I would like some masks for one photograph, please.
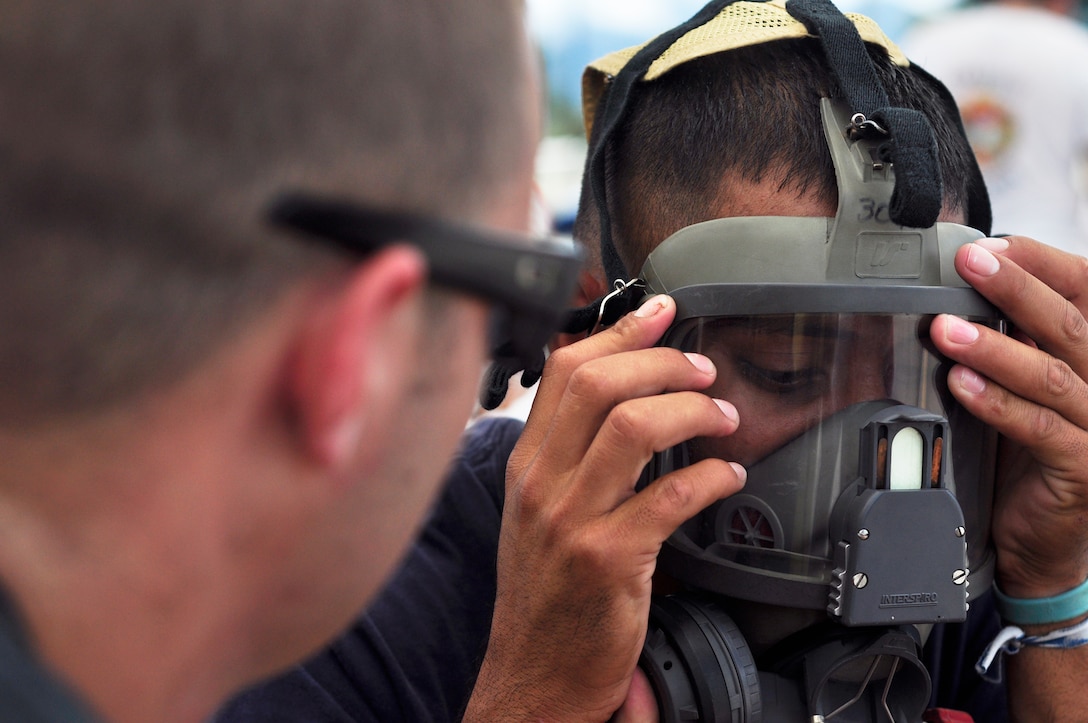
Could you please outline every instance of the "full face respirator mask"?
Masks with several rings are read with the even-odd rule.
[[[887,207],[894,182],[889,164],[873,160],[879,131],[866,132],[843,103],[823,99],[821,111],[839,185],[840,204],[836,218],[725,218],[681,229],[650,254],[640,276],[649,291],[673,295],[679,312],[661,344],[711,357],[719,374],[709,393],[734,403],[743,422],[735,434],[722,439],[696,439],[657,455],[645,473],[645,483],[706,457],[741,461],[749,474],[744,490],[713,505],[676,531],[660,554],[658,572],[679,582],[684,592],[655,600],[642,664],[653,682],[667,720],[744,721],[918,721],[929,700],[930,680],[918,656],[928,625],[965,620],[972,591],[984,591],[992,579],[992,551],[988,543],[995,439],[993,433],[956,404],[945,385],[947,366],[927,340],[932,316],[945,312],[1000,328],[997,312],[958,277],[951,263],[956,249],[982,235],[970,227],[941,223],[925,228],[899,227],[869,211]]]
[[[736,405],[742,424],[729,437],[694,439],[655,455],[639,485],[709,457],[741,462],[749,472],[745,488],[686,522],[668,539],[659,556],[655,592],[641,665],[651,682],[663,721],[751,722],[920,722],[930,699],[931,680],[919,656],[932,625],[964,621],[971,601],[992,584],[993,552],[989,539],[996,435],[956,404],[945,383],[948,365],[927,338],[932,317],[945,312],[1002,330],[997,311],[959,277],[952,262],[957,249],[989,232],[989,201],[976,165],[968,182],[967,225],[937,222],[943,201],[933,130],[921,112],[890,106],[863,43],[879,44],[899,66],[910,64],[870,20],[842,14],[826,0],[774,0],[767,2],[711,2],[689,21],[640,47],[622,51],[590,65],[584,86],[587,111],[597,127],[586,169],[600,220],[602,261],[617,290],[592,311],[595,325],[608,324],[650,294],[667,293],[676,301],[677,317],[659,344],[709,356],[719,372],[709,393]],[[657,245],[632,281],[614,248],[606,184],[606,148],[642,84],[695,57],[801,36],[817,38],[837,87],[819,101],[823,135],[835,169],[839,203],[835,217],[733,217],[685,227]],[[954,118],[959,117],[945,88],[919,69],[912,69],[937,88]]]

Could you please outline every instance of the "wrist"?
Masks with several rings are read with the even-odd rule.
[[[505,723],[541,723],[546,721],[593,720],[575,701],[571,686],[563,683],[561,675],[532,668],[525,660],[495,662],[503,657],[494,653],[491,645],[483,662],[460,723],[491,723],[496,720]],[[608,714],[599,719],[607,720]]]
[[[999,549],[997,553],[997,563],[995,573],[995,583],[1002,593],[1015,598],[1030,599],[1053,597],[1075,588],[1088,579],[1088,554],[1078,554],[1060,561],[1041,560],[1036,557],[1015,554]]]
[[[1010,594],[1002,589],[995,583],[994,588],[997,610],[1005,621],[1019,625],[1045,626],[1083,619],[1088,613],[1088,578],[1077,584],[1054,595],[1023,597]]]

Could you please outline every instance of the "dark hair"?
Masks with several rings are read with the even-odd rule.
[[[0,334],[0,423],[98,408],[178,377],[284,292],[292,280],[338,263],[334,257],[264,227],[261,212],[276,190],[289,186],[453,218],[469,219],[482,214],[530,146],[522,2],[516,0],[181,0],[26,3],[2,0],[0,9]]]
[[[606,181],[616,247],[629,273],[636,275],[647,255],[667,236],[685,226],[714,218],[736,179],[778,182],[780,190],[795,196],[813,194],[833,207],[837,201],[837,184],[820,117],[819,98],[830,93],[830,72],[815,39],[777,41],[699,58],[672,69],[655,81],[642,83],[627,115],[606,150]],[[934,127],[939,150],[946,205],[959,209],[966,204],[971,150],[958,130],[959,118],[948,115],[936,89],[910,70],[893,64],[881,47],[867,46],[892,105],[924,111]],[[599,243],[597,208],[585,182],[574,233],[588,247]]]

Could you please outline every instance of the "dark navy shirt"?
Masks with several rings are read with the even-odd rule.
[[[312,660],[241,695],[218,714],[217,723],[276,722],[341,723],[365,721],[421,723],[459,720],[471,692],[487,642],[494,602],[496,555],[504,492],[506,462],[523,425],[511,419],[486,419],[471,427],[438,500],[412,549],[380,595],[347,632]],[[934,680],[933,704],[970,712],[978,723],[1000,723],[1007,720],[1002,687],[984,682],[972,669],[979,654],[1000,628],[989,594],[974,601],[967,623],[936,626],[925,649],[925,661]]]
[[[18,615],[4,591],[0,587],[0,723],[93,723],[97,720],[74,694],[41,665],[32,649]]]

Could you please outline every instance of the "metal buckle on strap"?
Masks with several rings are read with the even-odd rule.
[[[613,291],[602,298],[596,322],[591,330],[590,335],[597,333],[602,327],[612,324],[633,308],[633,291],[645,289],[646,285],[643,280],[636,278],[626,281],[617,278],[613,284]],[[606,322],[606,310],[610,321]],[[618,308],[616,302],[622,302]]]

